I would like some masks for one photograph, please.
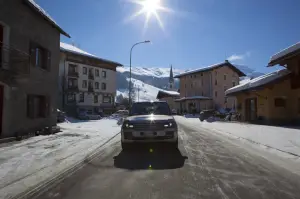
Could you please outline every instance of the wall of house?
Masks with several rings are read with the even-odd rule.
[[[162,101],[166,101],[168,104],[171,110],[176,109],[177,111],[178,107],[178,103],[175,102],[175,99],[177,98],[171,97],[165,97],[158,100]]]
[[[210,71],[205,71],[207,72],[201,72],[189,75],[184,76],[180,78],[180,97],[186,97],[199,96],[203,96],[210,97],[211,95],[211,86],[212,88],[211,81],[211,75]]]
[[[192,110],[190,110],[189,105],[190,103],[194,103],[195,105],[196,111],[199,112],[202,110],[206,110],[214,108],[213,107],[213,101],[211,100],[198,100],[194,99],[196,100],[188,100],[177,102],[175,103],[178,105],[176,105],[180,113],[181,112],[185,112],[192,113]]]
[[[263,89],[258,91],[253,91],[248,93],[244,92],[237,95],[238,104],[242,105],[240,111],[242,115],[242,120],[245,120],[245,100],[251,98],[257,98],[257,115],[264,118],[266,123],[274,123],[281,124],[293,122],[300,122],[300,89],[291,89],[290,83],[290,79],[285,79],[287,80],[282,81],[271,86],[267,86]],[[286,99],[286,105],[283,107],[275,107],[275,98],[282,98]]]
[[[224,66],[212,70],[212,97],[216,108],[234,108],[236,103],[236,98],[234,97],[228,97],[226,101],[225,97],[225,91],[230,88],[234,86],[239,84],[239,75],[229,67],[228,66]],[[226,79],[223,77],[226,76]]]
[[[65,81],[64,85],[66,94],[68,91],[68,78],[73,79],[77,82],[78,88],[78,92],[71,92],[71,94],[75,94],[75,99],[76,99],[75,103],[69,103],[67,100],[67,93],[65,96],[65,105],[66,103],[65,110],[70,114],[76,114],[78,108],[82,108],[91,110],[91,109],[103,106],[106,107],[114,105],[114,99],[116,95],[116,71],[109,68],[101,68],[98,66],[89,65],[82,63],[83,61],[78,62],[74,61],[68,61],[69,54],[61,53],[60,70],[61,77],[62,81],[60,81],[60,85]],[[77,65],[75,71],[78,72],[78,77],[69,76],[69,64]],[[109,96],[111,99],[111,103],[107,103],[103,101],[104,96]],[[91,68],[94,78],[93,80],[89,78],[89,72]],[[89,81],[93,87],[93,92],[88,91]],[[84,101],[80,103],[80,94],[84,94]],[[87,86],[85,89],[83,86],[83,80],[87,81]],[[82,73],[85,66],[87,69],[87,74]],[[102,77],[102,71],[106,71],[106,77]],[[106,89],[102,89],[102,83],[106,83]],[[98,102],[93,101],[96,94],[98,97]],[[96,88],[95,84],[97,81],[99,84],[99,88]],[[99,76],[96,76],[96,70],[99,70]],[[77,56],[73,54],[72,59],[73,59]],[[58,100],[62,102],[62,99]],[[62,98],[62,95],[59,97]]]
[[[50,71],[47,71],[40,68],[30,67],[30,75],[17,85],[13,87],[9,86],[5,86],[5,91],[3,117],[3,123],[1,137],[13,136],[15,132],[25,131],[29,129],[33,129],[44,126],[55,125],[56,123],[57,90],[59,57],[59,49],[60,33],[40,16],[31,10],[23,1],[17,0],[11,0],[7,1],[2,1],[0,8],[0,21],[7,25],[9,28],[9,43],[11,46],[29,54],[30,41],[37,43],[51,52],[51,64]],[[27,117],[27,94],[45,95],[50,97],[50,116],[46,118],[41,118],[31,119]]]

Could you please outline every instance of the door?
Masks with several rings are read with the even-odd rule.
[[[246,115],[245,113],[246,119],[245,117],[246,121],[255,121],[257,118],[257,99],[255,98],[249,98],[251,99],[246,99],[245,103],[246,107],[245,105],[245,109]]]
[[[0,86],[0,135],[1,137],[2,129],[2,122],[3,114],[2,116],[3,112],[3,102],[4,92],[4,88],[1,84]]]
[[[2,53],[3,55],[2,50],[3,42],[4,38],[3,40],[4,32],[4,28],[0,23],[0,67],[2,67],[2,55],[3,57]]]

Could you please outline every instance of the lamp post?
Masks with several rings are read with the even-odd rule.
[[[132,53],[133,48],[137,45],[146,43],[150,43],[150,41],[148,40],[140,42],[134,44],[131,48],[130,53],[130,74],[129,89],[129,107],[131,107],[132,100],[131,99],[131,84],[132,86],[131,79],[131,75],[132,77],[131,71],[131,67]]]

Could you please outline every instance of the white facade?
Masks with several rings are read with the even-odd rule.
[[[93,108],[98,108],[100,111],[102,106],[110,106],[114,105],[114,99],[116,95],[116,71],[112,70],[79,63],[69,61],[65,60],[64,56],[61,56],[60,65],[60,94],[65,93],[64,98],[64,101],[61,97],[61,104],[64,102],[66,106],[71,105],[76,105],[77,108],[81,109],[92,110],[96,110]]]

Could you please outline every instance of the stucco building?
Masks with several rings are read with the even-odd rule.
[[[225,92],[227,89],[239,84],[239,78],[246,75],[235,66],[226,60],[225,62],[194,70],[186,72],[174,77],[180,79],[180,98],[176,100],[178,106],[179,112],[186,112],[190,113],[195,112],[199,112],[206,109],[226,109],[224,108],[232,109],[236,107],[236,101],[235,97],[226,97]]]
[[[72,45],[64,43],[60,43],[61,48],[59,69],[59,96],[58,100],[59,106],[68,113],[72,115],[76,115],[80,112],[99,113],[99,112],[110,113],[113,111],[115,103],[116,89],[116,67],[122,66],[120,63],[100,58],[84,51]]]
[[[226,93],[229,96],[233,96],[237,97],[238,104],[238,110],[241,114],[241,118],[243,121],[247,121],[268,124],[300,124],[300,42],[272,56],[269,63],[269,67],[280,65],[286,68],[278,71],[261,76],[252,80],[246,84],[229,89]]]
[[[0,12],[0,137],[7,137],[16,135],[16,133],[23,134],[56,125],[56,118],[57,96],[58,90],[57,86],[58,76],[60,33],[69,37],[45,11],[32,0],[7,0],[1,1]]]

